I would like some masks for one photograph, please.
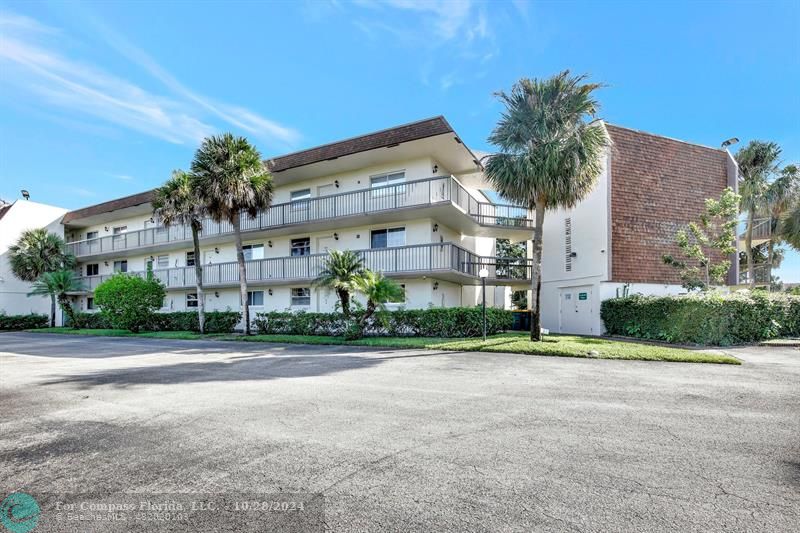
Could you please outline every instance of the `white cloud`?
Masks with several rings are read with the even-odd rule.
[[[136,179],[132,176],[123,174],[110,174],[110,176],[122,181],[133,181]]]
[[[8,13],[0,13],[0,64],[4,71],[4,83],[16,86],[22,97],[35,96],[39,102],[85,116],[90,116],[122,127],[177,144],[195,144],[219,129],[210,123],[215,118],[266,141],[274,147],[286,148],[294,145],[300,137],[298,132],[240,106],[216,102],[190,90],[157,64],[152,58],[100,23],[95,22],[106,41],[131,61],[137,64],[169,89],[170,95],[157,94],[116,76],[100,67],[70,58],[57,51],[57,43],[49,44],[46,35],[59,32],[30,18]]]

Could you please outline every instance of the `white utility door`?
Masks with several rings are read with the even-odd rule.
[[[593,287],[589,285],[587,286],[568,287],[560,289],[560,332],[589,335],[600,333],[593,331],[594,320]]]

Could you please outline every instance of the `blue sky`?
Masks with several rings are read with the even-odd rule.
[[[601,116],[610,122],[712,146],[732,136],[774,140],[783,147],[786,162],[800,160],[800,2],[514,2],[384,0],[323,0],[304,2],[0,2],[0,198],[13,199],[26,187],[37,201],[73,208],[152,188],[166,179],[173,168],[186,168],[201,137],[212,132],[231,131],[251,137],[266,157],[443,113],[472,148],[489,149],[486,139],[501,110],[492,94],[522,77],[544,77],[567,68],[609,85],[601,92]],[[791,253],[780,273],[784,280],[800,282],[800,255]]]

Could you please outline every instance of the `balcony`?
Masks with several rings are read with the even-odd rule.
[[[489,273],[487,283],[493,285],[527,285],[531,277],[531,260],[526,259],[479,256],[452,243],[435,243],[430,244],[363,250],[357,252],[363,257],[365,266],[373,271],[379,271],[390,277],[417,277],[426,276],[468,285],[480,284],[479,271],[486,267]],[[307,283],[317,277],[323,268],[326,254],[311,255],[254,260],[246,262],[248,284],[254,285],[285,284],[293,282]],[[228,262],[204,265],[203,270],[204,285],[208,287],[239,286],[238,262]],[[154,270],[153,275],[169,289],[187,289],[196,286],[195,267],[177,267],[166,269]],[[110,275],[81,277],[87,291],[91,292],[102,282],[108,279]],[[145,276],[147,272],[131,272],[130,275]]]
[[[523,238],[534,226],[525,208],[478,201],[450,176],[409,182],[384,187],[365,189],[305,200],[272,205],[252,219],[242,215],[241,228],[244,235],[267,231],[270,236],[285,235],[302,231],[314,231],[340,229],[355,222],[366,224],[397,222],[411,218],[434,218],[468,235],[508,238]],[[191,241],[191,229],[187,226],[178,225],[169,227],[157,227],[68,243],[67,250],[79,259],[84,260],[100,256],[123,256],[187,246]],[[222,242],[233,233],[233,226],[227,222],[216,223],[209,218],[203,221],[201,238],[205,243]],[[413,215],[407,213],[414,208]]]
[[[753,277],[755,281],[754,285],[758,287],[769,286],[771,283],[771,271],[768,264],[762,263],[753,264]],[[750,278],[748,269],[746,265],[740,265],[739,280],[739,285],[750,285]]]
[[[754,247],[769,241],[772,237],[772,218],[757,218],[753,220],[752,245]],[[740,225],[739,242],[741,247],[746,247],[746,222],[742,222]]]

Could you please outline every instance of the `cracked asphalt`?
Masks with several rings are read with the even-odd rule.
[[[0,489],[35,494],[130,494],[161,493],[252,494],[303,493],[324,504],[323,530],[348,531],[797,531],[800,520],[800,350],[794,347],[729,349],[745,363],[740,366],[578,359],[497,354],[359,349],[355,348],[0,333]],[[190,527],[207,531],[260,530],[246,519],[237,525]],[[274,529],[313,530],[309,524],[286,523]]]

